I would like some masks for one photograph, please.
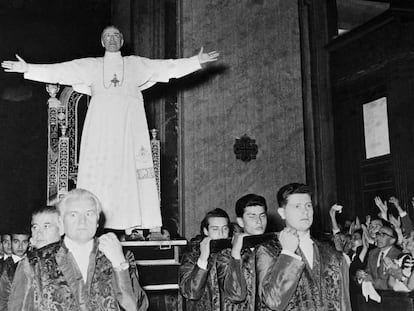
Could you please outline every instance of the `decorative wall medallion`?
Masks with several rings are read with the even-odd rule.
[[[233,149],[236,156],[236,159],[239,159],[245,162],[249,162],[250,160],[255,159],[258,152],[258,147],[256,143],[255,144],[255,139],[252,139],[245,134],[241,138],[237,139],[236,140]]]

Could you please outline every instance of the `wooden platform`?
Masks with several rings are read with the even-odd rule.
[[[150,302],[150,306],[149,310],[166,311],[175,310],[182,311],[182,301],[178,285],[178,271],[180,264],[180,255],[181,251],[187,244],[187,240],[172,240],[164,241],[125,241],[121,243],[125,252],[128,250],[134,253],[139,273],[140,281],[141,285],[148,295]]]

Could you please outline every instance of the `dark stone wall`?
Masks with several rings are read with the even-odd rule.
[[[189,77],[191,84],[183,93],[179,105],[181,122],[182,198],[185,233],[187,237],[194,235],[205,212],[217,207],[225,208],[234,219],[234,203],[240,196],[252,192],[266,196],[271,213],[276,213],[276,192],[280,186],[293,181],[306,182],[305,161],[299,24],[297,1],[272,0],[244,0],[214,1],[194,0],[181,2],[181,52],[184,57],[196,54],[202,45],[206,51],[217,50],[221,53],[220,61],[206,72]],[[259,149],[256,160],[246,163],[236,159],[233,150],[235,139],[245,134],[256,140]]]
[[[16,228],[24,229],[29,224],[31,211],[38,206],[46,203],[47,143],[47,94],[44,84],[24,80],[20,74],[8,74],[0,70],[0,213],[0,231],[9,231]],[[16,52],[27,61],[35,63],[47,63],[64,61],[80,57],[101,55],[100,34],[104,26],[109,24],[110,12],[110,0],[84,0],[27,0],[13,1],[5,0],[0,2],[0,60],[13,59]]]

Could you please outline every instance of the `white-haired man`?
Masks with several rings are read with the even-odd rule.
[[[100,203],[96,196],[84,189],[76,189],[69,192],[59,203],[60,219],[64,234],[64,238],[37,250],[35,256],[30,257],[30,263],[33,273],[32,285],[20,299],[27,299],[23,304],[23,310],[106,310],[110,311],[129,310],[146,310],[148,306],[147,297],[137,282],[132,281],[129,271],[129,265],[123,253],[121,244],[112,232],[95,239],[95,235],[101,210]]]

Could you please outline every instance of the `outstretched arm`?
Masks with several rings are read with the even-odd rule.
[[[203,46],[197,55],[188,58],[170,59],[165,60],[161,59],[150,59],[142,57],[138,58],[143,65],[139,70],[146,73],[148,76],[146,81],[140,81],[139,86],[141,91],[146,89],[152,86],[156,83],[161,82],[165,83],[174,78],[180,78],[197,71],[203,68],[205,64],[217,61],[219,56],[219,53],[215,51],[204,53]]]
[[[10,72],[23,73],[27,72],[28,68],[28,64],[17,54],[16,53],[16,57],[18,61],[4,61],[1,63],[1,67],[5,69],[3,70],[6,72]]]

